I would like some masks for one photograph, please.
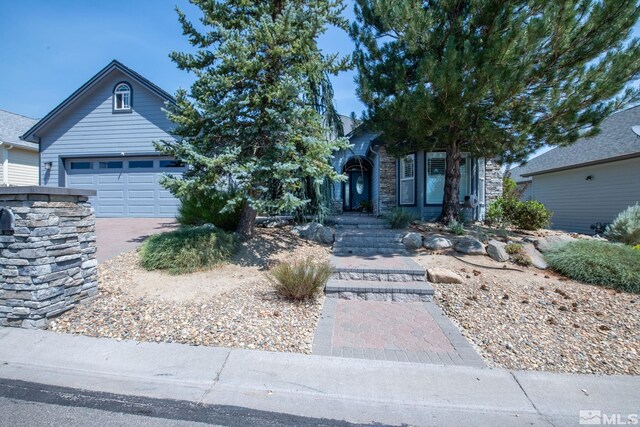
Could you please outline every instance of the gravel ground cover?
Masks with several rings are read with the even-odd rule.
[[[100,294],[91,302],[79,306],[55,319],[49,326],[52,331],[111,338],[161,342],[176,342],[194,345],[217,346],[290,352],[311,353],[312,340],[324,297],[301,303],[290,302],[277,296],[264,274],[270,266],[285,259],[295,259],[310,256],[319,261],[328,260],[329,248],[297,238],[287,229],[258,229],[258,235],[241,249],[233,263],[207,272],[194,273],[192,277],[182,277],[179,283],[175,284],[176,277],[157,272],[152,277],[140,267],[137,251],[125,253],[99,266],[99,280]],[[194,289],[176,290],[175,286],[188,286],[192,282]]]
[[[434,284],[436,301],[451,319],[457,322],[466,337],[471,340],[490,365],[517,370],[537,370],[576,373],[640,375],[640,295],[621,292],[597,286],[570,281],[552,272],[523,267],[523,272],[501,270],[502,266],[518,267],[508,263],[497,263],[486,257],[464,257],[470,262],[499,268],[489,269],[471,266],[446,253],[432,255],[422,252],[415,258],[421,265],[444,267],[461,274],[465,279],[464,284]]]

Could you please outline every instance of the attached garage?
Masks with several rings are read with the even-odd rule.
[[[74,188],[93,189],[97,191],[97,195],[90,200],[95,210],[97,217],[175,217],[180,202],[167,190],[160,185],[160,179],[163,174],[182,174],[186,169],[178,162],[169,158],[153,157],[115,157],[113,158],[79,158],[67,159],[63,160],[66,177],[66,186]]]

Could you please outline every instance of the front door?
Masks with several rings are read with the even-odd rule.
[[[370,205],[370,176],[369,171],[351,171],[349,174],[349,184],[350,206],[352,210],[361,210],[370,208],[369,203]]]

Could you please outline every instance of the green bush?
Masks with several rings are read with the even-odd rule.
[[[231,232],[236,231],[240,220],[242,205],[239,204],[232,209],[221,213],[221,211],[226,205],[232,194],[223,192],[212,191],[195,193],[181,199],[181,205],[178,212],[177,220],[181,225],[190,226],[194,226],[206,224],[212,224],[221,229]]]
[[[597,240],[577,240],[552,249],[544,255],[551,268],[571,278],[582,282],[606,286],[636,293],[640,292],[640,252],[630,247]]]
[[[524,252],[524,247],[522,244],[514,243],[508,243],[505,247],[505,251],[510,255],[523,254]]]
[[[285,262],[279,264],[272,268],[270,272],[270,279],[278,294],[286,298],[294,300],[305,300],[314,297],[325,285],[331,274],[331,269],[328,262],[315,263],[313,258],[309,257],[301,261]]]
[[[213,268],[230,260],[238,247],[238,242],[235,235],[207,226],[183,227],[177,230],[152,236],[143,243],[140,250],[141,266],[148,270],[165,270],[171,274],[184,274]]]
[[[384,215],[383,214],[383,218],[388,225],[393,229],[401,229],[405,228],[415,219],[415,215],[409,211],[403,208],[394,208],[388,213]]]
[[[604,234],[610,240],[630,245],[640,245],[640,204],[637,203],[633,206],[631,206],[619,214],[611,225],[608,226]]]
[[[456,235],[460,236],[465,234],[465,230],[463,225],[460,223],[456,221],[451,221],[448,225],[449,230]]]
[[[548,227],[551,222],[552,212],[547,209],[543,204],[537,201],[530,200],[523,202],[518,202],[515,207],[511,221],[515,227],[525,230],[536,230]]]

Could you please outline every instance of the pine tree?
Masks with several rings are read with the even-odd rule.
[[[328,77],[348,67],[349,59],[321,53],[316,40],[331,25],[348,30],[348,22],[341,18],[342,0],[219,0],[190,0],[203,12],[198,29],[179,9],[178,14],[184,33],[196,49],[195,53],[172,52],[171,57],[180,69],[193,73],[197,77],[189,92],[180,89],[176,95],[176,105],[168,108],[168,116],[175,125],[173,132],[176,142],[164,141],[156,145],[160,151],[183,161],[190,167],[184,177],[164,177],[163,184],[179,197],[196,190],[216,189],[230,182],[236,191],[227,206],[231,208],[243,202],[239,232],[246,240],[252,237],[257,211],[269,213],[292,212],[310,203],[304,190],[310,179],[319,188],[326,179],[341,179],[329,164],[333,151],[347,147],[346,140],[332,138],[331,126],[339,122],[333,106],[333,93]]]
[[[350,29],[356,44],[355,62],[358,68],[358,94],[367,107],[367,119],[382,135],[390,150],[398,155],[421,149],[446,148],[446,173],[443,209],[440,219],[445,223],[458,218],[461,152],[467,152],[480,157],[500,156],[506,162],[521,161],[543,145],[568,145],[582,136],[594,135],[599,131],[598,126],[606,116],[638,99],[639,90],[628,84],[638,78],[640,67],[640,45],[638,39],[629,39],[631,31],[640,14],[640,8],[634,0],[356,0],[356,21]]]

